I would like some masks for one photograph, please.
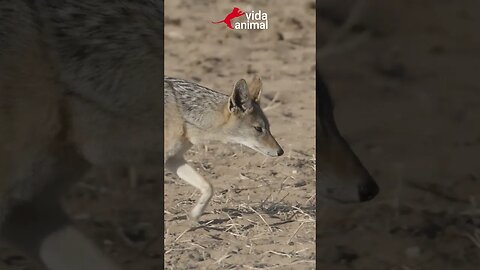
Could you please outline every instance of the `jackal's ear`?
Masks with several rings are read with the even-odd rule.
[[[249,94],[253,101],[259,103],[260,101],[261,94],[262,88],[262,82],[261,78],[257,75],[255,75],[251,82],[249,86]]]
[[[235,113],[240,112],[244,112],[251,108],[253,106],[252,105],[248,90],[248,86],[245,80],[241,78],[235,85],[232,93],[229,99],[229,102],[228,107],[230,112]]]

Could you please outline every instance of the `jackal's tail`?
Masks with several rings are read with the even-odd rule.
[[[220,20],[222,21],[213,22],[213,21],[210,23],[217,24],[224,22],[224,20]]]

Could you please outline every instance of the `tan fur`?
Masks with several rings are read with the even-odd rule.
[[[256,76],[254,77],[249,85],[249,91],[250,95],[255,102],[260,103],[261,93],[262,87],[262,83],[261,79],[258,75],[254,75]]]

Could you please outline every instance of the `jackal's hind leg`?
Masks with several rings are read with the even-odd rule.
[[[203,177],[192,167],[187,163],[183,157],[173,157],[168,159],[165,165],[171,171],[176,173],[178,177],[200,190],[201,195],[191,213],[191,218],[196,221],[201,216],[213,195],[213,188],[211,184]]]

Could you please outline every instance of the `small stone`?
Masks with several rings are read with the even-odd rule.
[[[166,32],[166,36],[171,39],[176,40],[185,40],[186,38],[184,34],[179,31],[168,31],[170,32]]]
[[[306,185],[306,181],[302,180],[300,180],[294,183],[294,187],[301,187]]]

